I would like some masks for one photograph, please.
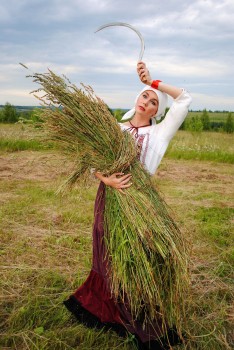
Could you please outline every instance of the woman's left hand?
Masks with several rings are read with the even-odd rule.
[[[147,68],[145,63],[141,61],[139,63],[138,61],[137,68],[137,72],[140,79],[143,83],[147,85],[151,85],[152,81],[152,79],[150,75],[149,70]]]

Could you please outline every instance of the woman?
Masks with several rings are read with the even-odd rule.
[[[166,349],[169,344],[175,343],[180,340],[172,329],[168,329],[166,333],[159,318],[157,322],[147,324],[143,322],[144,316],[134,320],[127,302],[125,303],[118,301],[112,296],[109,283],[108,268],[109,261],[105,246],[104,231],[103,225],[105,204],[105,186],[110,186],[121,192],[124,195],[126,189],[131,186],[131,174],[115,173],[107,177],[98,172],[94,175],[101,181],[98,191],[95,204],[95,220],[93,230],[93,262],[92,269],[89,276],[82,286],[65,302],[66,307],[82,322],[88,326],[103,327],[103,326],[112,328],[122,335],[128,332],[133,333],[138,341],[138,349]],[[146,84],[146,86],[137,97],[135,103],[135,107],[124,115],[123,121],[128,120],[120,124],[123,131],[130,132],[135,139],[138,149],[138,156],[141,162],[150,174],[154,174],[164,154],[171,139],[185,118],[187,114],[191,99],[190,95],[184,90],[164,83],[158,80],[153,82],[144,62],[139,62],[137,66],[137,70],[140,80]],[[156,124],[155,118],[159,118],[164,115],[167,104],[167,95],[171,96],[174,101],[162,123]]]

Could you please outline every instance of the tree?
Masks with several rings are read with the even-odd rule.
[[[206,131],[211,129],[210,121],[208,111],[207,113],[206,109],[204,109],[201,116],[201,121],[203,126],[203,130],[207,130]]]
[[[124,111],[120,109],[115,109],[114,114],[114,116],[118,122],[120,122],[124,114]]]
[[[197,131],[199,132],[203,130],[203,124],[201,120],[201,118],[193,116],[193,117],[187,120],[186,119],[185,127],[186,125],[186,130],[193,131]]]
[[[5,123],[14,123],[18,121],[18,114],[15,107],[9,103],[7,102],[3,108],[1,112],[1,121]]]
[[[114,113],[112,109],[106,104],[106,106],[110,113],[114,116]]]
[[[185,130],[186,128],[186,121],[184,120],[181,125],[180,124],[179,130]]]
[[[1,108],[0,110],[0,123],[4,122],[3,121],[3,113]]]
[[[233,133],[234,131],[234,125],[232,117],[232,113],[229,113],[225,124],[224,125],[224,130],[228,133]]]

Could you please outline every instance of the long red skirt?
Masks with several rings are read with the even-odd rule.
[[[161,320],[155,320],[154,324],[145,325],[139,320],[134,320],[128,307],[114,299],[111,294],[108,273],[108,259],[106,252],[104,241],[104,231],[103,227],[105,204],[105,186],[101,181],[96,197],[94,214],[95,218],[93,230],[93,258],[91,271],[87,279],[76,291],[69,299],[64,302],[65,306],[82,322],[88,326],[95,327],[105,326],[115,329],[121,336],[129,332],[135,335],[138,340],[143,343],[154,343],[163,337],[162,324]],[[168,332],[165,339],[171,338]],[[154,347],[149,348],[154,349]]]

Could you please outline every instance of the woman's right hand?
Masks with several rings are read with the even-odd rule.
[[[133,183],[129,182],[131,178],[131,174],[128,174],[124,175],[124,173],[115,173],[107,177],[102,175],[102,174],[98,172],[94,175],[108,186],[112,186],[111,187],[116,189],[122,193],[124,193],[123,189],[128,188],[132,185],[132,184]]]
[[[150,86],[152,82],[152,80],[149,70],[147,68],[145,63],[141,61],[140,60],[137,64],[137,72],[140,79],[143,83]]]

